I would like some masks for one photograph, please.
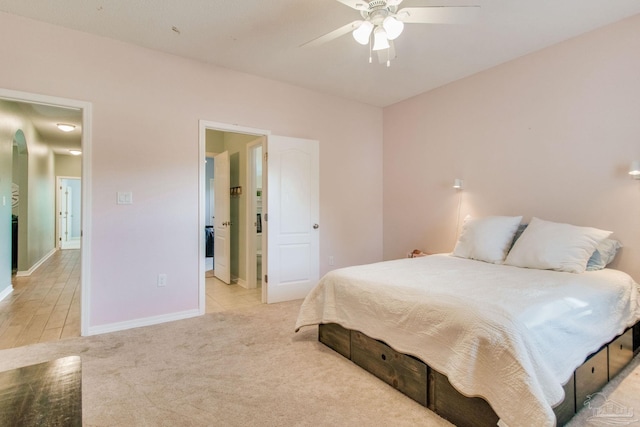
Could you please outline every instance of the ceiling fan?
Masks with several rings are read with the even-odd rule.
[[[377,51],[379,62],[390,66],[391,59],[395,58],[395,49],[393,41],[402,33],[405,23],[426,23],[439,24],[468,22],[477,16],[480,7],[476,5],[462,6],[430,6],[397,8],[403,0],[336,0],[360,12],[362,19],[354,21],[304,44],[301,46],[316,46],[332,40],[351,32],[355,40],[362,45],[369,45],[370,49],[369,63],[372,63],[372,51]]]

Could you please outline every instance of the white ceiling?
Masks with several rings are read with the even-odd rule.
[[[469,24],[407,24],[404,32],[396,41],[397,57],[389,68],[376,62],[368,64],[368,47],[357,44],[349,34],[320,46],[300,47],[304,43],[361,17],[358,12],[335,0],[35,0],[0,0],[0,10],[66,27],[115,39],[300,86],[377,106],[386,106],[615,21],[640,13],[640,0],[405,0],[400,7],[434,5],[481,5],[479,20]]]
[[[299,47],[305,43],[360,18],[359,12],[335,0],[10,0],[0,0],[0,10],[65,27],[112,38],[153,49],[284,82],[376,106],[384,107],[456,80],[607,24],[640,13],[640,0],[404,0],[400,7],[480,5],[480,18],[469,24],[407,24],[403,33],[395,42],[397,56],[389,68],[376,62],[368,64],[369,48],[355,42],[349,34],[319,46]],[[78,111],[23,105],[23,109],[32,119],[37,130],[56,152],[62,154],[80,146],[81,115]],[[68,134],[63,134],[54,127],[60,121],[76,124],[79,128]]]

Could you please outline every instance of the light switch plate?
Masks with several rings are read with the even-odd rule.
[[[132,198],[132,192],[117,192],[117,204],[131,204],[133,203]]]

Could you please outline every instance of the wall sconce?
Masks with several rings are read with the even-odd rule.
[[[461,179],[456,179],[458,178],[454,179],[453,188],[457,190],[459,190],[463,189],[463,180]]]
[[[630,172],[628,172],[632,179],[640,180],[640,161],[636,160],[631,163],[631,167],[629,171]]]

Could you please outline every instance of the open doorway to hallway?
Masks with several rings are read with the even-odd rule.
[[[0,338],[0,349],[80,336],[82,328],[82,310],[81,297],[82,277],[80,240],[82,193],[81,188],[83,139],[87,136],[83,126],[89,118],[88,103],[0,89],[0,115],[8,125],[0,128],[0,183],[9,182],[12,187],[12,202],[10,210],[3,209],[5,203],[0,203],[0,222],[12,221],[10,236],[4,235],[5,227],[0,230]],[[67,199],[63,202],[59,190],[62,182],[67,189]],[[67,214],[66,223],[58,220],[63,213]],[[63,245],[61,234],[68,236]],[[5,247],[6,237],[12,242]],[[4,196],[6,188],[0,188]]]

